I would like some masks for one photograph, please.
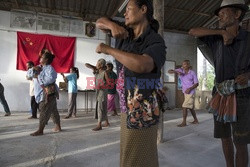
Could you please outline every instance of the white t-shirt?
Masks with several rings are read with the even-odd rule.
[[[30,96],[34,96],[34,85],[33,80],[30,80],[30,88],[29,92]]]

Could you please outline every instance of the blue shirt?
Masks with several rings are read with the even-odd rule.
[[[57,74],[53,67],[50,65],[46,65],[44,66],[43,66],[42,70],[38,76],[38,80],[40,84],[41,85],[48,86],[48,85],[56,82]]]
[[[45,65],[47,66],[43,66],[42,70],[38,76],[38,78],[33,78],[34,84],[34,89],[35,99],[37,103],[40,103],[44,98],[43,99],[44,95],[43,90],[41,86],[43,85],[46,86],[48,85],[56,82],[57,74],[53,67],[50,65]]]
[[[26,76],[28,79],[32,79],[33,77],[33,66],[31,69],[30,67],[27,71]]]
[[[67,76],[66,77],[68,81],[68,93],[77,93],[78,89],[77,88],[77,77],[76,73],[72,73]]]
[[[34,94],[36,102],[39,103],[43,100],[43,90],[39,83],[37,78],[33,78],[34,88]]]

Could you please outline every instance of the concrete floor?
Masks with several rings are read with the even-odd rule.
[[[109,128],[104,128],[102,131],[94,132],[90,129],[96,125],[96,121],[92,118],[93,113],[86,113],[79,110],[77,118],[65,120],[61,119],[63,131],[59,133],[52,133],[53,124],[51,120],[45,130],[45,135],[37,137],[32,137],[29,134],[37,129],[38,125],[38,120],[31,120],[27,119],[30,114],[22,112],[14,113],[9,117],[3,117],[4,112],[0,114],[0,166],[5,167],[9,166],[16,167],[42,166],[65,167],[119,167],[119,145],[120,123],[119,116],[109,117],[111,125]],[[181,122],[182,110],[169,110],[164,114],[165,118],[164,127],[164,143],[158,145],[159,161],[161,167],[223,167],[225,164],[219,140],[213,139],[213,126],[212,115],[203,110],[197,111],[198,118],[200,122],[199,126],[189,124],[189,126],[181,128],[175,126]],[[67,112],[61,112],[61,117],[65,116]],[[188,117],[188,121],[192,121],[192,117]]]

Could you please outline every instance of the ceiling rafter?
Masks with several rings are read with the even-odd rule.
[[[84,5],[82,4],[86,4],[83,2],[87,2],[85,0],[81,0],[80,3],[80,14],[82,17],[83,13],[84,9],[83,11],[84,8]]]
[[[176,11],[185,12],[186,13],[190,13],[203,16],[210,17],[211,17],[211,15],[207,13],[197,12],[195,12],[191,10],[186,10],[172,7],[166,6],[165,5],[165,9],[170,9]]]
[[[8,1],[4,2],[3,2],[6,8],[9,8],[9,6],[14,7],[12,6],[16,6],[16,4],[12,2],[6,2]]]
[[[118,10],[125,0],[118,0],[120,1],[116,4],[118,4],[113,13],[111,16],[112,17],[114,17],[118,12]]]
[[[102,9],[103,7],[104,9],[104,3],[107,1],[102,0],[99,8],[98,9],[98,14],[103,15],[102,11],[101,13]],[[97,4],[96,6],[98,6]]]
[[[110,0],[110,2],[105,12],[109,17],[112,15],[113,11],[112,9],[114,9],[115,1],[117,0]]]
[[[1,3],[5,6],[2,8],[7,8],[7,6],[5,2]]]
[[[86,6],[85,10],[84,15],[90,12],[90,0],[87,0]]]
[[[50,9],[51,11],[52,9],[52,7],[51,0],[46,0],[46,8]]]
[[[80,3],[80,13],[82,13],[83,9],[83,4],[84,0],[81,0]]]
[[[218,8],[220,5],[220,1],[212,2],[214,1],[209,1],[207,6],[206,10],[211,11],[212,16],[210,17],[214,16],[214,10]]]
[[[82,1],[76,0],[74,6],[73,10],[75,11],[79,11],[80,14],[80,9]]]
[[[4,10],[9,9],[10,10],[5,3],[4,1],[2,4],[1,2],[0,9],[0,10]]]
[[[70,2],[72,3],[74,2],[71,2],[75,0],[71,0],[69,3],[69,0],[67,0],[66,3],[67,5],[66,6],[67,10],[70,10],[70,4],[69,6]]]
[[[63,4],[63,0],[60,0],[60,9],[62,9]]]
[[[174,17],[174,13],[173,15],[174,12],[173,12],[171,7],[170,10],[166,10],[164,6],[164,14],[166,17],[166,14],[172,13],[170,16],[168,16],[169,19],[173,19],[171,18]],[[182,2],[183,1],[179,1],[174,4],[177,6],[179,6]],[[164,20],[164,24],[168,21],[166,20],[168,19]]]
[[[18,1],[19,0],[15,0],[15,5],[16,3],[17,8],[20,8]]]
[[[68,11],[70,10],[55,9],[53,10],[49,8],[45,7],[36,7],[29,5],[23,5],[24,8],[29,9],[33,9],[29,11],[32,11],[41,12],[45,10],[46,10],[48,14],[56,14],[60,15],[60,14],[65,12],[70,14],[71,15],[79,17],[81,17],[80,14],[81,13],[76,12]]]
[[[95,10],[95,1],[91,0],[89,6],[89,13],[95,13],[94,8]]]
[[[181,20],[179,25],[177,25],[177,28],[180,29],[181,29],[181,28],[185,23],[185,21],[192,17],[193,17],[195,11],[196,11],[207,2],[202,0],[196,5],[195,6],[191,11],[193,12],[189,14],[191,15],[189,15],[186,17],[185,17]]]
[[[38,4],[38,6],[41,6],[41,0],[37,0]]]
[[[51,9],[54,10],[56,9],[56,5],[55,2],[56,4],[55,0],[51,0]]]
[[[111,1],[113,0],[109,0],[107,6],[105,10],[106,15],[107,14],[111,6],[112,2]]]
[[[50,0],[44,0],[45,2],[45,7],[48,8],[48,4],[49,2],[48,1]]]
[[[203,26],[207,21],[208,20],[204,20],[200,22],[200,25]]]
[[[52,10],[52,7],[51,0],[47,0],[47,6],[46,7]]]
[[[217,16],[213,14],[210,18],[207,19],[207,21],[200,25],[203,27],[209,27],[215,23],[218,19],[218,17]],[[215,8],[219,7],[220,3],[221,2],[218,2],[214,4],[213,2],[210,6],[211,9],[215,9]],[[213,11],[214,13],[214,10]]]
[[[34,6],[35,6],[35,4],[34,0],[30,0],[29,5]]]

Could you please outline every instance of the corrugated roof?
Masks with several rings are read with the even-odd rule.
[[[0,10],[8,10],[6,11],[16,10],[33,11],[35,12],[52,14],[69,16],[82,18],[83,20],[90,21],[94,21],[101,16],[108,16],[110,17],[114,15],[118,9],[118,7],[122,4],[123,0],[1,0],[0,6]]]
[[[58,15],[62,15],[81,18],[86,21],[94,21],[98,18],[102,16],[112,17],[113,16],[123,16],[123,13],[117,14],[118,9],[125,0],[1,0],[0,6],[0,10],[5,10],[9,11],[18,9],[19,10],[32,11],[40,13],[45,13]],[[204,25],[209,26],[217,20],[214,16],[214,10],[219,7],[222,0],[165,0],[164,3],[165,14],[164,15],[164,26],[165,30],[183,32],[187,32],[190,28]],[[250,4],[250,0],[245,0],[248,5]]]

